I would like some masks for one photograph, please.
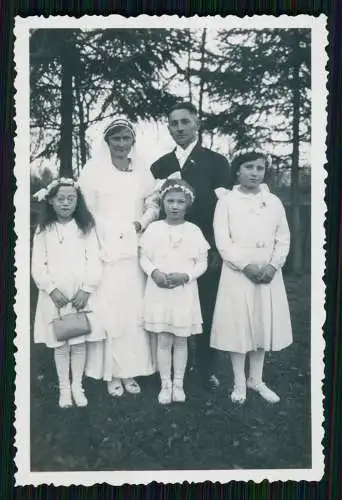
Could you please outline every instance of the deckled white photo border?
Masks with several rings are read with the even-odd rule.
[[[226,483],[232,480],[239,481],[280,481],[295,480],[320,481],[324,471],[324,458],[322,440],[324,436],[323,423],[323,400],[322,387],[324,375],[324,343],[322,327],[325,321],[325,286],[322,279],[325,265],[325,254],[323,247],[325,241],[324,222],[326,207],[324,199],[326,173],[324,167],[326,162],[327,88],[327,73],[325,69],[328,59],[326,48],[328,42],[326,26],[327,19],[325,15],[315,17],[307,15],[274,17],[265,15],[241,18],[233,16],[222,16],[182,18],[175,16],[141,16],[129,19],[118,15],[105,16],[85,16],[79,19],[67,16],[15,18],[15,40],[14,55],[16,75],[15,82],[15,115],[16,126],[15,153],[16,157],[14,170],[17,183],[17,190],[14,197],[15,207],[15,230],[17,237],[15,252],[15,272],[16,298],[14,308],[17,316],[15,345],[17,349],[15,356],[16,365],[15,418],[15,443],[16,451],[15,462],[17,469],[15,480],[17,486],[46,484],[63,485],[91,485],[105,482],[111,485],[134,484],[147,484],[153,481],[166,483],[216,481]],[[310,28],[312,32],[312,138],[311,154],[312,174],[312,228],[311,250],[312,254],[311,277],[311,369],[312,467],[308,469],[213,470],[101,471],[69,472],[31,472],[30,467],[30,250],[30,183],[29,160],[30,156],[29,113],[30,86],[29,81],[29,30],[41,28],[147,28],[159,28],[220,28],[229,29],[241,27],[258,29],[273,28]]]

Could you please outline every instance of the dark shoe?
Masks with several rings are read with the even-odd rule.
[[[208,377],[207,382],[208,388],[213,391],[215,391],[219,388],[220,384],[220,381],[218,377],[214,374],[213,374]]]

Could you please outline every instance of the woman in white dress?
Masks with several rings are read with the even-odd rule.
[[[218,201],[214,218],[214,229],[216,245],[223,259],[223,265],[211,332],[211,347],[230,352],[234,376],[234,387],[231,397],[232,401],[241,404],[246,400],[246,387],[255,390],[268,402],[274,403],[279,401],[279,396],[265,385],[262,379],[265,351],[279,351],[292,343],[292,331],[288,303],[281,270],[289,251],[290,235],[284,208],[279,198],[269,192],[268,188],[263,182],[268,159],[263,152],[252,150],[242,150],[233,160],[232,171],[236,173],[238,184]],[[249,353],[249,376],[246,382],[245,369],[246,353]]]
[[[134,394],[140,393],[140,387],[133,377],[151,375],[156,370],[150,336],[142,327],[142,305],[145,279],[138,261],[138,244],[140,235],[150,222],[159,216],[159,205],[157,197],[152,195],[155,186],[155,182],[149,170],[142,168],[138,161],[132,160],[129,156],[135,141],[135,132],[130,122],[124,119],[117,118],[104,131],[103,140],[98,152],[82,171],[79,183],[95,222],[100,245],[100,254],[104,267],[103,279],[98,292],[99,310],[107,336],[105,342],[92,345],[88,352],[86,375],[96,378],[102,378],[108,382],[108,393],[113,396],[121,396],[125,390]]]

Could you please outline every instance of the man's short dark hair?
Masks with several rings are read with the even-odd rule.
[[[197,110],[195,106],[190,102],[180,102],[171,107],[168,114],[169,117],[171,113],[177,110],[185,110],[189,111],[192,115],[197,115]]]

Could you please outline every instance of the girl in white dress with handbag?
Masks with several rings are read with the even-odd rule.
[[[60,391],[59,406],[63,408],[72,406],[72,399],[77,406],[86,406],[87,402],[82,385],[82,380],[86,358],[86,343],[96,342],[104,338],[105,334],[94,311],[96,299],[96,290],[101,280],[102,270],[97,239],[94,229],[94,221],[75,182],[69,178],[61,178],[54,181],[45,189],[40,190],[35,196],[42,204],[39,224],[33,240],[32,263],[32,276],[39,290],[34,326],[34,343],[44,343],[53,350]],[[66,314],[84,310],[91,311],[87,315],[90,325],[90,333],[65,340],[59,341],[53,326],[53,321]],[[71,361],[72,384],[70,384],[69,365]]]
[[[262,398],[271,403],[279,402],[279,396],[264,383],[263,376],[265,351],[278,351],[292,344],[292,330],[288,303],[281,270],[289,251],[290,241],[290,234],[284,208],[279,198],[270,193],[266,185],[262,184],[269,161],[263,151],[252,150],[243,150],[236,155],[232,163],[232,171],[236,176],[239,183],[218,201],[214,218],[214,229],[216,245],[223,259],[223,264],[211,334],[211,347],[230,353],[234,377],[234,387],[231,398],[234,403],[244,403],[246,399],[246,388],[251,389],[259,393]],[[245,370],[246,353],[249,357],[249,376],[246,381]]]
[[[187,361],[187,341],[188,337],[202,333],[202,317],[198,293],[197,280],[207,269],[207,254],[210,247],[198,226],[184,220],[185,212],[194,200],[194,191],[185,181],[170,179],[162,185],[160,193],[161,202],[165,218],[152,223],[145,232],[140,241],[141,253],[141,265],[148,277],[144,302],[144,326],[147,331],[157,335],[157,351],[158,367],[161,379],[161,390],[158,397],[159,404],[168,404],[172,402],[184,402],[186,397],[183,386],[183,382]],[[173,364],[173,383],[170,379]]]
[[[99,311],[106,334],[106,340],[93,345],[89,348],[86,369],[86,376],[106,380],[109,394],[114,397],[121,397],[126,389],[127,393],[138,394],[141,389],[134,377],[151,375],[156,370],[153,352],[153,338],[143,329],[142,309],[145,278],[138,261],[138,244],[142,233],[151,221],[159,217],[158,197],[154,194],[155,182],[150,171],[141,164],[141,159],[129,157],[135,142],[135,134],[132,124],[126,119],[116,118],[104,131],[100,146],[82,172],[79,180],[82,191],[96,224],[96,229],[100,245],[100,255],[104,268],[103,279],[98,292],[99,302]]]

